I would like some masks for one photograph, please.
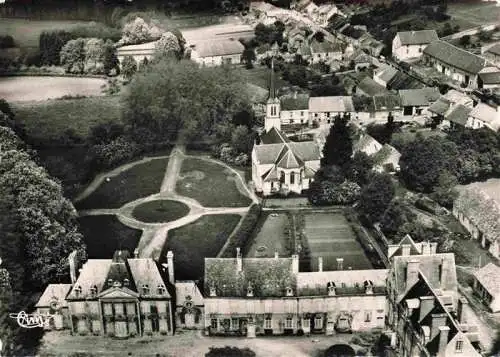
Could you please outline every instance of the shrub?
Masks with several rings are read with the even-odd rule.
[[[68,31],[73,39],[80,38],[96,38],[104,40],[111,40],[117,42],[121,38],[121,34],[120,30],[105,25],[101,23],[94,22],[90,22],[90,23],[79,25]]]
[[[244,252],[246,246],[248,245],[248,241],[251,236],[256,225],[260,217],[262,210],[261,204],[253,204],[250,208],[247,214],[244,218],[237,232],[229,239],[229,243],[224,251],[221,255],[221,257],[227,257],[225,258],[233,257],[235,251],[237,247],[241,247]]]
[[[137,144],[129,141],[125,137],[120,137],[106,144],[95,145],[91,151],[90,159],[93,165],[97,169],[104,169],[116,166],[125,161],[129,160],[135,156],[139,152]]]
[[[10,48],[15,47],[15,43],[13,37],[9,35],[4,35],[6,36],[0,36],[0,49]]]

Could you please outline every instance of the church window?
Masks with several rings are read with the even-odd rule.
[[[280,182],[283,183],[285,182],[285,172],[283,171],[281,171],[280,176]]]
[[[295,172],[291,172],[290,177],[290,184],[294,184],[295,182]]]

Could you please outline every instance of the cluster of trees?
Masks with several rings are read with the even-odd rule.
[[[283,33],[285,29],[285,24],[280,21],[276,21],[275,23],[270,25],[266,25],[262,23],[257,24],[255,28],[255,34],[254,43],[256,46],[266,44],[273,45],[271,44],[277,43],[280,47],[283,42]]]
[[[78,231],[76,211],[71,202],[64,197],[61,185],[47,174],[45,170],[33,161],[30,152],[14,130],[22,132],[22,128],[15,126],[10,127],[14,120],[12,112],[6,102],[2,100],[0,106],[3,110],[0,114],[0,190],[2,194],[0,198],[0,256],[3,262],[1,267],[7,269],[10,276],[10,289],[1,289],[0,297],[2,310],[6,309],[10,312],[28,310],[32,303],[33,294],[50,282],[65,282],[68,276],[67,257],[72,250],[77,250],[83,259],[85,255],[85,248],[81,235]],[[0,330],[6,355],[32,355],[27,351],[36,341],[36,336],[24,329],[20,329],[14,321],[8,318],[8,313],[4,310],[0,322]]]
[[[65,69],[67,73],[76,73],[81,74],[86,73],[111,75],[119,73],[119,63],[113,43],[109,40],[105,42],[104,40],[96,38],[79,38],[74,40],[70,40],[61,48],[60,55],[60,63]]]
[[[147,23],[142,17],[137,17],[124,25],[122,31],[122,36],[119,42],[120,45],[137,44],[158,40],[161,36],[163,32],[160,27],[152,23]]]

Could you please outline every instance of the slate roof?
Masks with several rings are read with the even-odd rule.
[[[240,42],[236,40],[209,40],[205,41],[201,41],[196,43],[194,50],[198,53],[199,57],[207,57],[228,55],[235,54],[242,54],[244,50],[244,46]]]
[[[354,107],[353,102],[351,96],[329,96],[325,97],[309,97],[309,111],[314,113],[315,112],[354,112]]]
[[[55,301],[62,307],[67,307],[68,305],[66,300],[66,296],[69,292],[71,288],[71,284],[49,284],[35,306],[38,307],[51,307],[51,304]]]
[[[402,45],[416,45],[427,44],[439,39],[435,30],[422,30],[420,31],[416,31],[398,32],[397,35],[400,39]]]
[[[158,40],[154,41],[141,44],[131,45],[122,46],[117,48],[117,54],[122,56],[127,55],[132,55],[135,53],[143,54],[146,53],[154,53],[156,49],[156,45],[158,42]]]
[[[499,267],[493,263],[489,263],[474,273],[474,276],[481,284],[494,298],[497,297],[500,292],[500,267]]]
[[[447,42],[440,40],[436,40],[431,43],[424,49],[423,53],[451,66],[464,71],[468,73],[475,74],[479,73],[485,67],[485,59],[460,48],[454,46]]]
[[[105,291],[112,288],[116,286],[115,284],[119,283],[119,286],[124,286],[133,291],[137,292],[136,285],[135,287],[134,281],[126,264],[126,260],[128,257],[128,252],[117,251],[114,256],[103,286],[101,291]]]
[[[276,165],[277,167],[287,169],[296,169],[301,167],[305,164],[304,163],[298,156],[294,154],[292,150],[283,150],[283,152],[278,159]]]
[[[491,53],[495,55],[500,56],[500,43],[498,43],[491,47],[487,50],[485,52]]]
[[[279,180],[279,178],[276,165],[271,168],[261,176],[264,182],[268,182],[277,181]]]
[[[445,115],[445,119],[460,125],[465,126],[468,120],[469,114],[470,113],[472,109],[461,104],[457,104],[459,105],[454,106],[451,111],[447,114]]]
[[[385,95],[377,95],[373,97],[375,109],[377,111],[393,110],[396,109],[401,108],[401,101],[399,96],[394,94],[387,94]]]
[[[205,289],[205,295],[208,295],[211,286],[215,287],[216,291],[218,297],[241,297],[246,296],[248,286],[251,285],[254,291],[254,296],[259,297],[281,297],[286,295],[286,289],[290,288],[294,289],[296,285],[296,275],[292,270],[292,258],[242,258],[242,272],[237,271],[237,258],[205,258],[205,273],[204,277]]]
[[[270,130],[264,133],[260,136],[261,143],[264,144],[276,144],[290,142],[290,140],[277,129],[273,126]]]
[[[90,259],[84,264],[71,292],[68,294],[67,299],[83,299],[92,297],[91,292],[91,287],[95,285],[97,288],[97,293],[102,292],[111,264],[111,259]],[[81,287],[83,293],[77,295],[75,291],[75,287]]]
[[[423,87],[422,83],[416,79],[400,71],[398,71],[391,80],[387,83],[387,87],[392,90],[411,89],[418,89]]]
[[[498,72],[491,72],[479,73],[479,78],[481,79],[482,83],[487,85],[496,84],[500,84],[500,71],[496,71]]]
[[[407,89],[399,90],[399,94],[401,98],[401,102],[402,106],[427,106],[437,101],[441,96],[438,89],[434,87],[425,87],[427,88],[415,89]]]
[[[130,271],[140,296],[144,298],[160,298],[171,297],[166,288],[165,283],[160,273],[159,267],[153,259],[136,258],[127,260]],[[149,293],[145,295],[142,289],[143,284],[149,286]],[[163,294],[159,294],[158,289],[160,286],[164,288]]]
[[[200,290],[197,285],[194,281],[178,281],[175,283],[176,299],[177,306],[183,305],[183,304],[187,299],[187,297],[190,297],[193,305],[197,306],[201,306],[204,304],[204,300]]]
[[[372,97],[376,95],[381,94],[390,93],[385,87],[376,82],[371,78],[370,77],[366,77],[360,81],[357,85],[356,87],[362,91],[368,96]]]
[[[281,110],[308,110],[309,96],[308,94],[297,94],[296,96],[292,95],[286,96],[281,97],[280,100],[281,106]]]

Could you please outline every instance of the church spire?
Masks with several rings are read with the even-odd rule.
[[[274,55],[271,59],[271,65],[270,82],[269,95],[269,99],[275,99],[276,97],[275,81],[274,64]]]

